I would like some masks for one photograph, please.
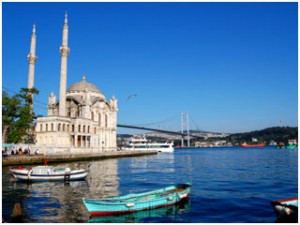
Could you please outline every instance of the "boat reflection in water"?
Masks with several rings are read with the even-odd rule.
[[[140,211],[134,213],[119,215],[109,216],[93,217],[87,222],[92,223],[129,223],[127,222],[133,223],[158,222],[158,221],[163,223],[165,221],[163,220],[169,221],[177,218],[179,214],[182,214],[190,211],[191,205],[191,200],[187,199],[186,199],[175,205],[150,210]]]
[[[9,168],[5,168],[6,171],[2,180],[6,188],[2,190],[3,198],[2,202],[3,208],[3,219],[7,222],[38,222],[42,221],[48,223],[67,223],[71,222],[80,223],[85,222],[89,219],[89,215],[82,201],[82,197],[89,198],[91,197],[102,198],[119,195],[118,163],[116,159],[98,160],[100,161],[63,163],[57,165],[64,167],[75,168],[83,168],[90,172],[84,181],[74,181],[66,183],[62,182],[36,182],[32,183],[22,182],[17,182],[10,176]],[[19,214],[16,208],[21,210],[20,216],[14,216]]]

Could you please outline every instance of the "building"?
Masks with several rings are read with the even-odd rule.
[[[108,101],[100,90],[94,85],[88,82],[84,75],[81,81],[72,85],[67,90],[67,58],[70,52],[68,45],[68,18],[66,13],[64,22],[62,44],[60,48],[61,59],[60,88],[59,101],[56,101],[55,93],[51,93],[48,100],[48,116],[37,118],[37,122],[35,130],[36,134],[36,147],[46,154],[84,153],[95,153],[103,151],[113,151],[117,150],[116,138],[117,116],[117,101],[114,96]],[[32,79],[33,75],[28,78]],[[33,84],[33,81],[28,82]]]

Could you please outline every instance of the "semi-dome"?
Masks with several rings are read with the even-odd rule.
[[[89,84],[86,80],[86,78],[87,77],[83,76],[82,81],[74,84],[73,85],[69,87],[68,92],[72,92],[89,91],[96,92],[102,94],[100,90],[94,85],[90,83]]]

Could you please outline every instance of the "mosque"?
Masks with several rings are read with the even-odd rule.
[[[68,17],[66,13],[63,28],[62,44],[59,50],[61,55],[60,84],[59,100],[57,101],[53,91],[48,98],[48,115],[44,117],[38,117],[35,128],[36,138],[36,146],[45,154],[64,154],[69,153],[73,154],[80,153],[96,153],[106,151],[117,151],[116,139],[117,117],[117,100],[114,96],[108,101],[100,90],[94,85],[88,82],[86,76],[83,76],[81,81],[71,85],[67,90],[67,59],[70,52],[68,44]],[[36,30],[34,24],[31,39],[30,52],[27,58],[29,63],[28,82],[28,88],[34,88],[34,67],[37,59],[36,54]]]

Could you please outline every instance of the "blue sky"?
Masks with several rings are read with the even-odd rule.
[[[68,59],[68,70],[67,87],[80,81],[85,74],[87,81],[97,86],[109,100],[114,95],[118,100],[118,124],[149,125],[154,128],[180,130],[180,112],[188,112],[190,116],[190,128],[218,132],[245,132],[275,126],[298,126],[298,33],[297,2],[283,3],[206,3],[202,2],[186,3],[103,3],[99,2],[89,3],[33,3],[2,3],[2,82],[3,90],[9,89],[8,93],[12,94],[27,86],[28,72],[28,63],[26,57],[29,52],[32,27],[35,22],[37,31],[37,60],[35,70],[35,86],[41,93],[34,98],[36,114],[47,115],[46,105],[51,90],[59,97],[60,55],[59,50],[62,40],[62,29],[65,11],[69,14],[69,46],[71,50]],[[119,129],[119,133],[131,133],[129,129]],[[128,100],[128,96],[136,93],[136,96]]]

